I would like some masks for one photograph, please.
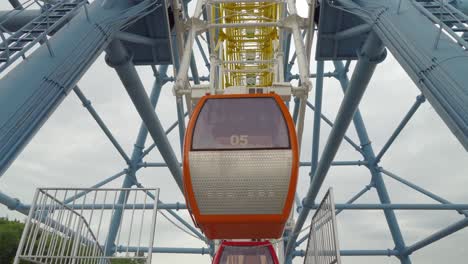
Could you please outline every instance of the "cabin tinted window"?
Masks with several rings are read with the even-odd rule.
[[[240,149],[259,149],[290,148],[289,137],[286,122],[280,108],[274,99],[266,97],[264,98],[258,97],[256,98],[234,98],[208,99],[203,106],[199,115],[194,129],[192,145],[192,150]]]
[[[270,249],[266,246],[239,247],[231,246],[226,246],[223,250],[221,255],[220,262],[214,264],[275,264],[271,255]]]

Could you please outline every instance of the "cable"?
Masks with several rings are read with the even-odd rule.
[[[162,211],[158,212],[161,213],[162,216],[171,223],[177,228],[190,236],[194,237],[195,238],[204,242],[207,242],[202,239],[188,231],[182,227],[180,226],[172,220]],[[144,186],[140,183],[134,178],[135,179],[132,179],[135,184],[138,188],[144,188]],[[154,197],[150,196],[150,198],[154,199]]]
[[[164,218],[165,218],[177,228],[182,231],[188,235],[197,239],[201,241],[205,242],[205,241],[197,236],[186,230],[182,227],[180,226],[169,218],[165,213],[161,211],[160,213],[162,214]]]

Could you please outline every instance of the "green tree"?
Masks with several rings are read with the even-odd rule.
[[[144,264],[145,262],[145,260],[141,259],[112,259],[111,262],[111,264]]]
[[[14,258],[16,254],[16,252],[21,236],[24,226],[24,224],[17,221],[10,221],[5,218],[0,218],[0,263],[13,263]]]

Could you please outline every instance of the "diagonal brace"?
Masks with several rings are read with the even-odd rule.
[[[115,39],[108,47],[106,60],[110,66],[114,67],[144,123],[160,152],[180,190],[183,191],[182,175],[182,171],[174,151],[167,137],[160,121],[155,112],[148,96],[145,90],[141,80],[131,60],[131,58],[127,51],[121,42]]]
[[[375,33],[371,33],[364,44],[360,54],[360,59],[357,64],[351,80],[349,84],[337,115],[336,120],[326,144],[306,196],[303,202],[304,207],[301,213],[298,217],[296,224],[287,244],[286,251],[286,255],[289,262],[292,258],[292,254],[298,235],[304,224],[327,174],[333,160],[358,107],[361,99],[365,91],[377,65],[384,57],[386,53],[382,43]]]

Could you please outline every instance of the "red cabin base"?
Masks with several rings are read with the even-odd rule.
[[[200,228],[204,231],[205,235],[209,238],[217,238],[221,237],[224,239],[243,239],[248,238],[252,239],[275,238],[281,237],[283,232],[284,227],[284,223],[247,223],[243,224],[239,223],[224,223],[208,224],[204,225],[198,222]]]
[[[233,242],[223,241],[215,256],[213,260],[213,264],[279,264],[278,258],[272,244],[268,241],[258,242]]]

